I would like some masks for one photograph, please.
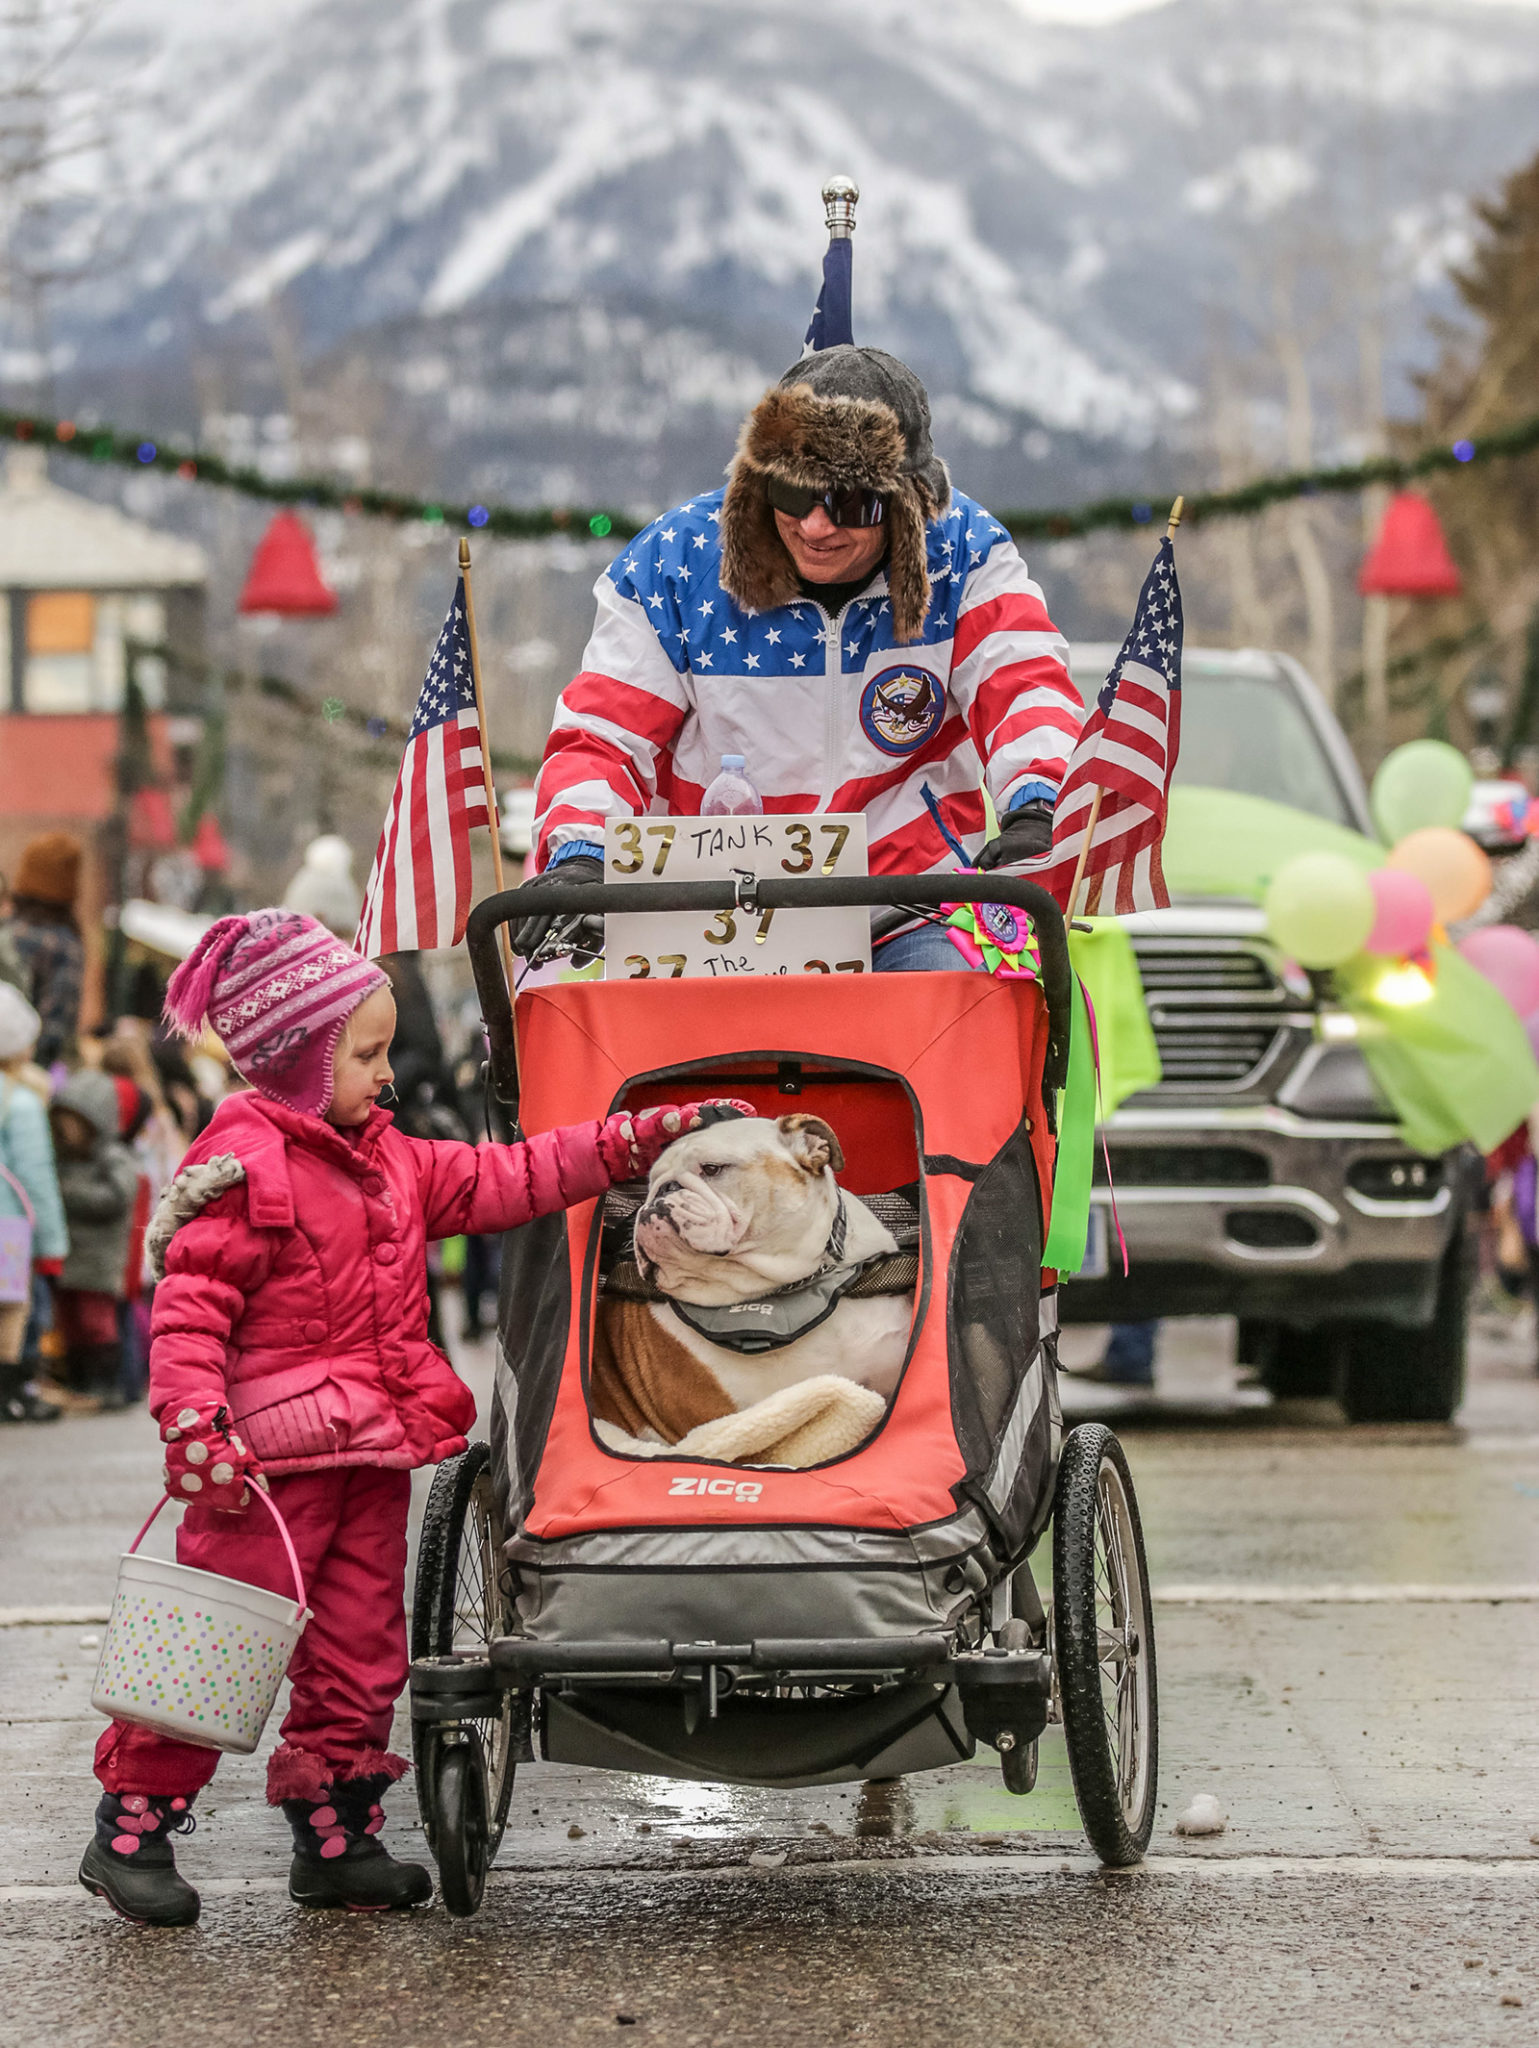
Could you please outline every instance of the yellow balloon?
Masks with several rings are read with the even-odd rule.
[[[1446,925],[1470,916],[1488,897],[1492,883],[1490,861],[1476,842],[1462,831],[1440,825],[1414,831],[1401,840],[1388,856],[1387,865],[1418,876],[1431,893],[1438,922]]]

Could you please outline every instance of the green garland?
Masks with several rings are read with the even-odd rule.
[[[1235,489],[1186,495],[1183,511],[1183,525],[1227,517],[1251,517],[1275,504],[1306,496],[1357,492],[1376,485],[1399,486],[1432,474],[1452,472],[1489,460],[1518,457],[1539,448],[1539,413],[1474,439],[1460,438],[1451,444],[1430,446],[1411,456],[1379,456],[1360,463],[1262,477]],[[1127,523],[1148,524],[1161,510],[1147,500],[1104,499],[1076,510],[1059,512],[1012,511],[994,515],[1018,538],[1068,538]]]
[[[456,527],[512,540],[566,534],[625,540],[641,530],[638,523],[617,510],[453,504],[347,485],[328,478],[273,479],[253,467],[233,465],[207,451],[96,426],[0,410],[0,436],[53,448],[103,464],[158,470],[274,503],[328,508],[392,520]],[[1185,499],[1184,522],[1252,516],[1275,504],[1310,495],[1351,493],[1376,485],[1397,485],[1484,461],[1521,456],[1539,448],[1538,412],[1503,429],[1403,456],[1379,456],[1359,464],[1269,475],[1233,490],[1191,494]],[[1015,538],[1062,540],[1106,529],[1151,524],[1160,508],[1144,498],[1118,497],[1067,510],[1011,510],[995,515]]]
[[[127,642],[130,667],[140,657],[153,657],[203,687],[215,686],[227,693],[238,694],[251,689],[309,719],[319,718],[326,725],[341,724],[355,731],[393,759],[397,759],[409,736],[409,722],[370,713],[333,695],[318,699],[286,678],[267,673],[253,675],[242,670],[194,660],[168,644],[156,644]],[[539,767],[538,760],[493,748],[489,757],[495,772],[533,776]]]

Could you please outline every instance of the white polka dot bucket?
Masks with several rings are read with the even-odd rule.
[[[293,1574],[296,1600],[233,1579],[135,1553],[148,1529],[167,1501],[163,1496],[122,1560],[91,1702],[102,1713],[190,1743],[239,1754],[250,1754],[259,1742],[295,1646],[309,1617],[298,1561],[281,1515],[262,1487],[251,1489],[277,1523]]]

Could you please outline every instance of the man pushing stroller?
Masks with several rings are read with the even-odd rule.
[[[538,781],[537,880],[602,881],[603,828],[607,817],[695,814],[725,755],[740,756],[768,811],[864,811],[873,873],[914,874],[955,868],[957,847],[982,868],[1016,865],[1050,846],[1054,802],[1084,715],[1066,667],[1067,648],[1009,535],[982,506],[956,492],[932,446],[927,393],[911,369],[883,351],[842,344],[798,361],[759,401],[744,424],[726,486],[665,513],[625,548],[596,584],[597,617],[581,671],[561,695]],[[961,957],[937,927],[919,924],[877,946],[877,969],[958,968]],[[553,920],[527,918],[516,937],[520,953],[532,953]],[[987,838],[985,784],[1001,823]]]

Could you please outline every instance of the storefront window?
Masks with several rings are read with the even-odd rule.
[[[26,601],[25,642],[27,658],[24,699],[29,712],[86,712],[99,709],[95,659],[96,601],[89,592],[49,591],[32,594]]]

